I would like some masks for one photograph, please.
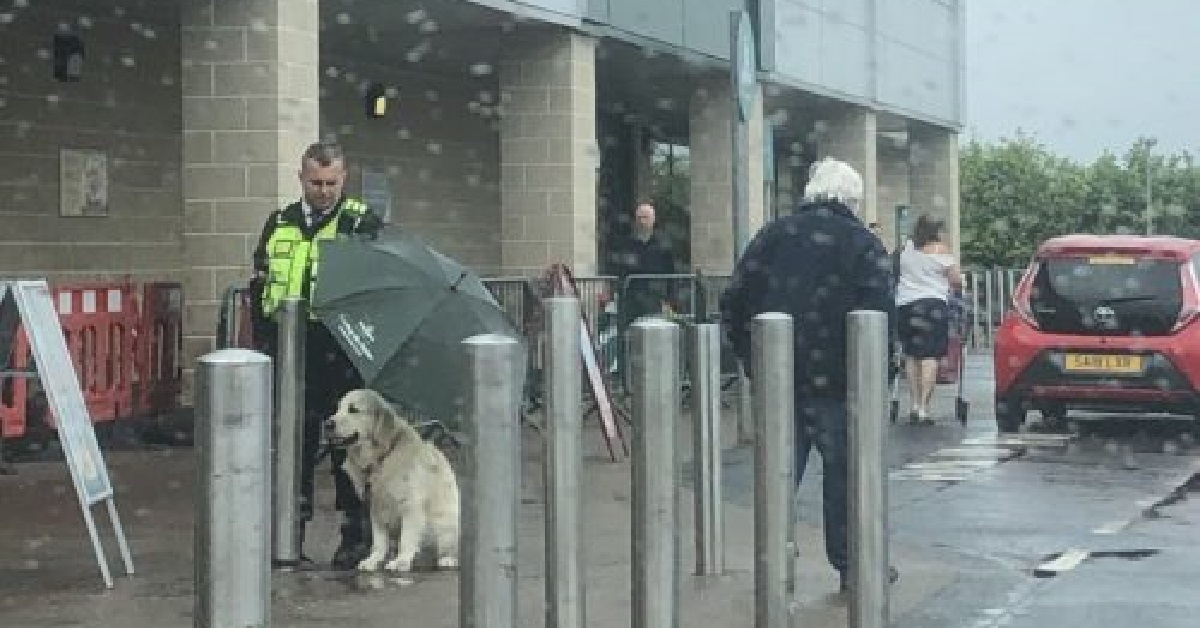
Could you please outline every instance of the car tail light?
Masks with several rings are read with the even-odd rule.
[[[1188,326],[1200,316],[1200,297],[1196,296],[1200,288],[1200,283],[1197,279],[1193,265],[1185,263],[1181,266],[1182,270],[1182,306],[1177,320],[1171,331],[1175,333]]]
[[[1037,330],[1039,326],[1033,313],[1031,303],[1033,279],[1038,270],[1038,265],[1036,262],[1031,264],[1022,278],[1019,282],[1014,292],[1013,301],[1014,308],[1019,317],[1028,325]]]

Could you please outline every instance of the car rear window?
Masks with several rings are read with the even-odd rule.
[[[1096,255],[1045,259],[1040,262],[1031,291],[1031,310],[1041,329],[1052,332],[1091,335],[1167,335],[1174,326],[1182,308],[1180,263],[1176,261],[1116,255]]]

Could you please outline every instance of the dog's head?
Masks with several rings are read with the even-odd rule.
[[[400,428],[398,419],[386,400],[375,391],[366,389],[348,391],[341,399],[336,413],[327,420],[324,427],[327,442],[336,447],[347,447],[359,442],[369,442],[377,445],[390,442]]]

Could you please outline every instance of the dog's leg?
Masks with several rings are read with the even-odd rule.
[[[452,569],[459,567],[459,528],[457,520],[450,518],[435,523],[435,535],[438,557],[437,564],[439,568]]]
[[[377,571],[385,559],[389,548],[389,539],[388,530],[382,513],[378,513],[372,506],[371,513],[372,545],[369,555],[358,563],[359,571]]]
[[[384,568],[389,571],[406,572],[411,571],[413,560],[420,548],[422,540],[426,530],[426,520],[423,512],[417,507],[408,507],[401,517],[402,524],[397,546],[397,554],[394,560],[390,561]]]

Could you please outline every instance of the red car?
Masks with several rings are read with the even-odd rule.
[[[1006,314],[997,334],[994,353],[996,422],[1000,432],[1018,432],[1029,410],[1038,410],[1047,421],[1062,423],[1071,409],[1117,412],[1161,412],[1194,415],[1200,412],[1200,283],[1197,278],[1200,261],[1200,241],[1169,237],[1071,235],[1048,240],[1039,248],[1014,293],[1014,309]]]

